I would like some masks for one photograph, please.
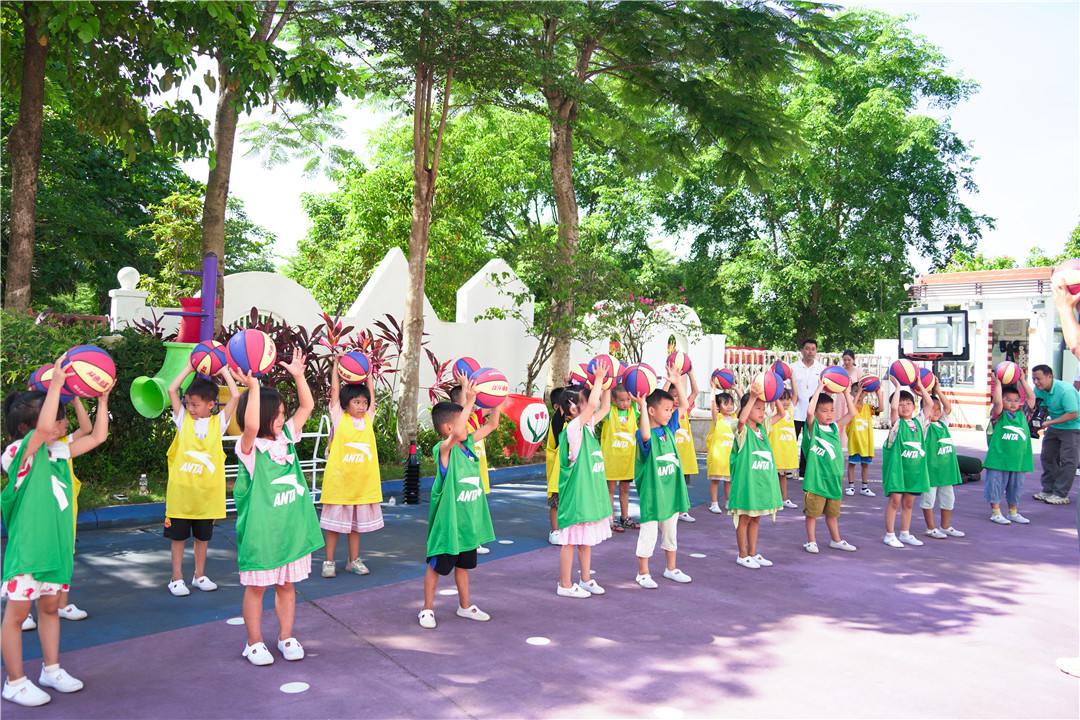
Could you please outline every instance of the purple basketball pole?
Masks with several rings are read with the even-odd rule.
[[[203,260],[201,296],[201,310],[200,331],[199,336],[200,342],[207,342],[213,340],[214,335],[216,295],[218,272],[218,259],[215,253],[209,252],[204,254]]]

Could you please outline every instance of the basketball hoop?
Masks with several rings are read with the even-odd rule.
[[[907,359],[920,361],[935,362],[943,357],[943,353],[907,353],[906,356]]]

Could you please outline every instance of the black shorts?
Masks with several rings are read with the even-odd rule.
[[[209,541],[213,535],[214,519],[195,519],[171,518],[165,517],[163,536],[169,540],[183,541],[193,536],[197,541]]]
[[[449,575],[455,568],[470,569],[476,568],[477,564],[477,551],[474,549],[458,554],[441,554],[427,558],[427,564],[431,568],[438,574],[444,576]]]

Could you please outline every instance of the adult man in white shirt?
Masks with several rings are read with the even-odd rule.
[[[803,340],[800,347],[801,359],[792,366],[792,384],[796,402],[793,411],[796,434],[801,440],[801,434],[806,421],[808,404],[818,387],[821,375],[825,368],[821,363],[816,362],[817,344],[816,339],[808,338]],[[801,478],[804,474],[806,459],[800,452],[799,474]]]

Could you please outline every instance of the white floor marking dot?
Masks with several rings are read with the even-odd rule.
[[[446,596],[453,595],[457,595],[458,591],[453,588],[448,589],[439,590],[437,594]]]
[[[593,575],[597,572],[594,570],[590,570],[590,575]]]
[[[691,552],[690,557],[697,558],[703,558],[708,557],[704,554],[700,553],[692,553]]]
[[[230,625],[243,625],[245,620],[241,617],[233,617],[226,620],[226,623]]]
[[[497,542],[500,544],[506,545],[513,544],[514,541],[510,540],[498,540]]]
[[[661,720],[679,720],[684,716],[684,712],[678,708],[672,707],[659,707],[655,709],[653,715]]]
[[[300,693],[306,691],[310,688],[310,684],[303,682],[289,682],[280,686],[280,691],[291,694]]]
[[[532,645],[541,646],[550,644],[550,639],[545,637],[534,636],[526,639],[526,643]]]

